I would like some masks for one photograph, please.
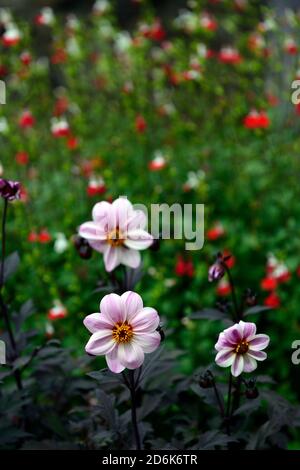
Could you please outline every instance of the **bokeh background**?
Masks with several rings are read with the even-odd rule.
[[[300,337],[300,281],[299,131],[300,109],[291,100],[291,82],[299,76],[300,18],[297,2],[226,1],[108,1],[104,11],[91,13],[94,2],[86,1],[0,1],[0,6],[12,7],[14,17],[7,22],[2,11],[3,36],[13,23],[21,35],[15,43],[0,46],[0,73],[7,86],[7,104],[0,108],[1,166],[4,177],[21,180],[22,199],[11,206],[9,213],[9,251],[18,250],[22,262],[15,279],[7,287],[9,298],[19,304],[32,297],[37,312],[30,320],[40,337],[57,338],[82,356],[88,335],[82,324],[83,317],[97,309],[102,293],[97,290],[107,279],[100,253],[87,260],[80,258],[74,244],[77,227],[89,219],[93,205],[101,199],[111,200],[125,193],[133,203],[205,203],[205,245],[201,251],[185,252],[184,241],[161,241],[159,251],[143,253],[145,274],[138,287],[146,302],[159,310],[167,330],[166,347],[185,350],[178,364],[179,372],[192,373],[195,368],[213,361],[215,340],[223,327],[221,322],[191,319],[193,312],[225,302],[231,297],[227,282],[208,283],[208,269],[218,251],[232,254],[230,266],[240,297],[250,287],[257,295],[257,302],[272,309],[252,317],[259,329],[271,337],[268,359],[261,367],[261,371],[272,376],[280,393],[296,404],[300,398],[299,367],[291,362],[292,342]],[[45,4],[53,8],[54,18],[46,25],[39,16]]]

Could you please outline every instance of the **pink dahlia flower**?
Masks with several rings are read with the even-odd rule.
[[[79,235],[84,238],[87,239],[92,248],[102,253],[104,257],[105,268],[109,272],[116,268],[120,264],[128,266],[132,268],[137,268],[142,260],[139,251],[148,248],[153,242],[153,237],[147,232],[144,229],[146,225],[146,215],[140,210],[134,210],[133,206],[126,198],[120,197],[111,204],[105,201],[96,204],[93,209],[92,213],[93,221],[87,222],[81,225],[79,229]]]
[[[105,296],[100,303],[100,313],[94,313],[85,317],[84,324],[92,335],[85,348],[87,353],[94,355],[105,355],[107,364],[109,368],[112,372],[118,373],[122,372],[125,368],[132,369],[140,368],[144,360],[144,354],[153,352],[160,345],[161,337],[157,330],[159,323],[159,317],[157,311],[152,308],[143,306],[142,298],[136,293],[129,291],[120,296],[113,293]]]
[[[257,366],[257,361],[262,361],[266,359],[267,355],[263,350],[268,346],[270,340],[269,336],[262,334],[256,334],[256,325],[253,323],[248,323],[242,321],[224,330],[219,336],[218,341],[215,346],[215,348],[218,352],[215,359],[217,364],[222,367],[227,367],[231,366],[231,372],[233,376],[237,377],[243,372],[251,372],[255,370]]]

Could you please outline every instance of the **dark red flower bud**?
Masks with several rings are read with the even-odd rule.
[[[75,247],[79,255],[82,259],[90,259],[92,255],[92,249],[87,240],[77,235],[75,237],[74,235],[73,242]]]
[[[246,305],[251,307],[256,305],[257,301],[257,294],[252,291],[252,290],[248,288],[245,292],[245,299]]]
[[[21,187],[19,182],[10,180],[0,179],[0,196],[9,201],[13,201],[20,198],[20,191]]]
[[[165,339],[165,334],[163,330],[161,325],[159,325],[157,329],[157,330],[159,333],[161,337],[161,341],[162,343]]]
[[[199,380],[199,384],[201,388],[212,388],[214,383],[214,380],[213,376],[210,371],[207,371],[201,375]]]
[[[160,247],[160,239],[158,238],[159,239],[154,239],[152,244],[149,248],[150,250],[155,252],[158,251],[159,251]]]
[[[259,395],[259,393],[257,387],[253,387],[255,388],[246,389],[246,390],[245,394],[246,398],[251,399],[256,399]]]
[[[256,380],[254,379],[250,379],[247,381],[245,381],[246,390],[245,393],[246,398],[250,399],[254,399],[258,397],[259,396],[259,392],[256,385]]]

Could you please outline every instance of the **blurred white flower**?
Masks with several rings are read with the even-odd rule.
[[[168,278],[170,279],[165,279],[164,282],[165,287],[170,288],[174,286],[175,284],[176,286],[176,279],[172,278]]]
[[[53,324],[49,322],[48,321],[45,325],[45,333],[48,338],[51,338],[53,335],[55,331],[54,328]]]
[[[54,245],[54,251],[59,254],[63,253],[64,252],[68,249],[69,245],[69,243],[67,239],[63,233],[57,233],[55,236],[56,239]]]
[[[102,14],[106,12],[110,9],[110,5],[108,1],[106,0],[97,0],[94,5],[93,8],[93,12],[97,14]]]
[[[74,31],[78,30],[80,25],[80,21],[79,20],[75,14],[72,13],[67,16],[66,23],[67,28],[68,28],[73,31]]]
[[[64,318],[67,316],[68,312],[66,308],[59,299],[57,299],[53,301],[53,307],[49,309],[48,314],[48,319],[51,320],[55,320]]]
[[[38,24],[49,26],[53,24],[55,19],[54,14],[52,8],[48,7],[45,7],[41,9],[39,15],[38,13],[37,20]]]
[[[2,37],[3,43],[7,46],[12,46],[18,43],[20,40],[22,36],[20,31],[17,26],[12,23],[10,23],[5,27],[7,28]]]
[[[199,25],[199,19],[197,15],[195,13],[188,10],[181,10],[178,17],[177,17],[174,21],[175,26],[188,32],[192,32],[196,30]]]
[[[123,53],[128,51],[132,44],[132,40],[130,35],[127,31],[123,31],[123,32],[118,33],[115,42],[115,48],[118,53]]]
[[[115,31],[114,33],[114,29],[110,21],[106,20],[104,21],[102,20],[98,30],[100,35],[104,38],[106,39],[110,39],[114,37]]]
[[[2,134],[6,134],[9,130],[8,122],[6,118],[4,117],[0,117],[0,133]]]
[[[197,55],[202,58],[206,58],[207,56],[207,54],[208,50],[206,45],[202,43],[201,43],[197,45]]]
[[[204,180],[206,175],[205,176],[205,172],[201,170],[194,172],[192,171],[187,173],[187,180],[185,184],[186,187],[190,189],[195,189],[199,186],[200,182]]]
[[[4,24],[5,25],[12,22],[12,18],[11,11],[7,8],[0,8],[0,22]]]
[[[76,58],[79,57],[81,52],[79,43],[77,39],[73,36],[69,38],[66,43],[66,50],[68,54],[69,55]]]

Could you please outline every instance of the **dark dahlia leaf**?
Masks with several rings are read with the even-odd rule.
[[[102,384],[115,384],[117,385],[122,384],[123,386],[123,382],[122,375],[120,374],[115,374],[110,371],[107,369],[103,369],[99,371],[94,371],[87,373],[87,376],[92,378],[98,381]]]
[[[191,314],[189,318],[192,319],[199,319],[218,320],[222,320],[226,319],[227,315],[223,312],[217,309],[212,309],[208,308],[200,311],[195,312]]]
[[[50,430],[59,437],[65,439],[69,436],[62,421],[60,416],[58,414],[54,413],[47,413],[43,420],[43,425]]]
[[[97,409],[100,410],[100,413],[103,418],[111,429],[117,429],[118,427],[118,413],[115,406],[115,398],[113,395],[109,395],[104,392],[105,391],[99,390],[97,392],[97,396],[99,403],[97,406]]]
[[[93,294],[96,293],[112,293],[116,291],[116,286],[110,284],[106,286],[97,287],[97,288],[93,290]]]
[[[248,417],[252,412],[253,412],[260,408],[261,403],[261,399],[259,398],[251,400],[250,400],[245,403],[235,410],[234,415],[234,416],[239,415],[246,413]]]
[[[270,422],[271,421],[268,421],[262,425],[251,437],[248,441],[248,443],[246,447],[246,451],[247,450],[266,449],[266,440],[273,432]]]
[[[218,405],[214,390],[211,388],[207,388],[205,389],[200,387],[197,383],[193,383],[190,387],[193,392],[203,400],[203,402],[211,406],[217,407]]]
[[[234,436],[229,436],[218,431],[216,431],[212,430],[207,432],[200,436],[198,443],[194,446],[191,448],[194,450],[214,450],[217,446],[220,447],[226,447],[228,443],[235,442],[237,442],[236,438],[232,437]]]
[[[278,433],[271,436],[270,436],[269,440],[272,448],[285,449],[287,449],[289,439],[287,434],[282,432],[278,432]]]
[[[243,315],[246,316],[261,313],[266,311],[273,310],[269,307],[260,305],[256,305],[256,306],[251,307],[245,311]]]
[[[256,381],[257,383],[268,384],[275,384],[276,382],[272,377],[265,375],[259,375],[256,377]]]
[[[13,362],[12,367],[13,365],[13,370],[16,370],[24,368],[31,360],[31,356],[23,356],[18,358]]]
[[[14,274],[17,270],[20,263],[20,258],[18,253],[16,252],[14,252],[8,256],[5,260],[4,265],[4,282],[6,282],[8,278]]]
[[[32,434],[26,432],[18,428],[15,428],[11,426],[6,426],[8,427],[0,427],[0,446],[5,446],[9,444],[14,444],[18,442],[20,440],[32,436]]]
[[[138,410],[138,420],[142,420],[156,409],[158,409],[159,405],[161,402],[163,398],[164,394],[160,394],[156,394],[146,395],[142,403],[142,405]]]

